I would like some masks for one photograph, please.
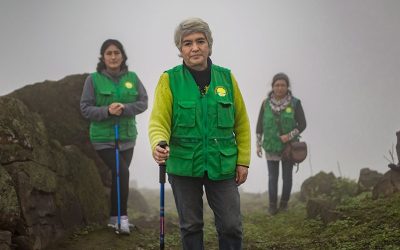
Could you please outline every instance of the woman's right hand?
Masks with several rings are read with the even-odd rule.
[[[157,145],[154,150],[153,153],[153,157],[157,164],[165,164],[165,161],[168,159],[169,155],[169,148],[167,145],[166,148],[163,148],[158,145]]]
[[[117,116],[120,116],[122,113],[125,107],[124,104],[120,103],[113,103],[108,106],[108,110],[109,114]]]
[[[257,156],[260,158],[262,158],[262,150],[261,146],[257,146],[257,150],[256,148],[257,152]]]

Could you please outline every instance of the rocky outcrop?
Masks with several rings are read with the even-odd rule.
[[[368,191],[371,191],[374,186],[378,183],[383,174],[373,170],[371,170],[368,168],[364,168],[360,170],[360,174],[358,182],[358,191],[356,192],[360,193]]]
[[[0,231],[0,250],[7,250],[11,248],[11,232],[7,231]]]
[[[322,171],[316,175],[311,177],[304,181],[302,185],[301,184],[300,197],[299,199],[304,202],[308,201],[311,198],[320,197],[318,196],[325,195],[330,195],[332,192],[333,188],[336,178],[334,174],[330,173],[328,174]]]
[[[50,243],[64,235],[64,233],[75,226],[87,223],[99,223],[104,221],[107,214],[107,203],[103,184],[93,161],[87,157],[75,146],[63,146],[56,140],[49,138],[44,122],[38,114],[32,112],[19,100],[3,96],[0,100],[1,107],[8,112],[0,113],[0,157],[1,167],[0,188],[1,192],[0,207],[0,230],[12,233],[12,243],[20,248],[24,245],[29,246],[33,249],[42,249]]]
[[[75,145],[88,157],[95,161],[97,167],[103,182],[109,186],[110,179],[108,175],[108,169],[97,156],[90,143],[88,137],[89,123],[81,116],[79,103],[84,82],[88,74],[86,74],[68,76],[58,81],[47,81],[30,85],[15,91],[7,96],[20,100],[28,107],[30,112],[34,113],[40,116],[49,138],[56,140],[62,145]]]
[[[340,212],[336,210],[336,206],[346,199],[357,195],[357,185],[355,182],[345,178],[337,178],[331,173],[328,174],[321,172],[316,175],[311,177],[304,181],[301,187],[300,200],[305,201],[308,218],[315,218],[319,217],[324,223],[328,223],[341,217]]]
[[[389,171],[385,173],[374,187],[372,191],[372,197],[375,199],[379,198],[388,197],[396,193],[400,192],[400,173],[399,171],[389,170]]]
[[[65,235],[74,228],[94,223],[104,223],[108,217],[109,201],[110,171],[97,156],[88,140],[88,122],[82,118],[79,109],[79,102],[84,80],[88,76],[84,74],[67,77],[57,82],[48,81],[24,87],[6,96],[0,97],[0,105],[3,110],[0,114],[0,249],[43,249]],[[137,196],[142,198],[139,192],[132,192]]]

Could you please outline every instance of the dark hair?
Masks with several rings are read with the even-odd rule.
[[[272,88],[273,86],[274,85],[276,81],[280,80],[284,80],[287,84],[288,88],[290,87],[290,82],[289,78],[286,74],[281,72],[282,73],[276,73],[278,74],[274,75],[271,85]]]
[[[284,80],[287,84],[288,88],[288,93],[292,94],[291,93],[291,90],[289,89],[291,85],[290,86],[290,81],[288,76],[284,73],[282,72],[275,74],[272,80],[271,87],[273,87],[276,82],[276,81],[280,80]],[[273,91],[271,90],[268,94],[269,97],[271,95]]]
[[[114,45],[121,51],[123,59],[121,65],[121,70],[128,70],[128,66],[126,64],[127,59],[128,59],[122,44],[117,40],[113,39],[108,39],[103,42],[103,43],[100,50],[100,54],[99,61],[96,68],[97,72],[101,72],[102,70],[106,69],[106,66],[104,62],[104,54],[106,50],[109,46]]]

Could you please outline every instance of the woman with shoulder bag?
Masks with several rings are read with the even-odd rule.
[[[292,187],[292,180],[293,164],[292,162],[282,158],[282,153],[287,143],[298,140],[300,133],[302,133],[306,127],[306,121],[303,109],[300,100],[293,96],[290,87],[289,77],[283,73],[278,73],[273,77],[272,84],[272,89],[268,94],[267,98],[263,102],[259,114],[256,131],[257,139],[257,157],[262,157],[262,148],[264,149],[267,162],[269,177],[269,183],[268,187],[269,197],[269,213],[274,216],[278,211],[287,211]],[[278,192],[279,162],[282,162],[282,172],[283,186],[279,209],[277,208]]]

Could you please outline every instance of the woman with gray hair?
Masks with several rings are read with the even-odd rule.
[[[149,124],[149,136],[154,159],[159,164],[166,163],[169,182],[172,188],[179,217],[183,249],[204,249],[203,238],[203,186],[209,204],[214,213],[220,249],[242,249],[242,227],[238,186],[246,181],[250,159],[250,128],[246,108],[236,80],[230,70],[213,64],[210,58],[213,42],[212,35],[207,23],[198,18],[191,18],[180,23],[175,31],[175,43],[183,59],[183,63],[163,73],[156,88],[153,108]],[[166,141],[169,145],[165,149],[159,146],[161,141]]]

